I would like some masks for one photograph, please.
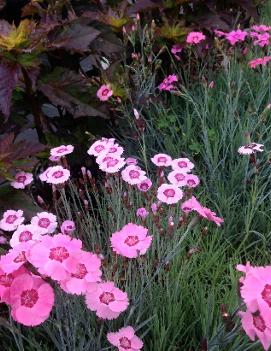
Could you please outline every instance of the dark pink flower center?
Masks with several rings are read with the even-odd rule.
[[[131,349],[131,341],[126,337],[122,337],[119,339],[120,345],[121,347],[128,350],[129,349]]]
[[[21,176],[16,177],[16,181],[20,183],[24,183],[26,181],[27,177],[23,175],[19,175]]]
[[[148,190],[149,187],[147,183],[141,183],[140,185],[140,189],[142,189],[144,191]]]
[[[59,178],[63,177],[64,174],[63,171],[57,171],[55,172],[51,175],[55,178]]]
[[[140,172],[135,170],[131,170],[129,173],[129,175],[132,179],[136,179],[137,178],[140,176]]]
[[[8,224],[12,224],[16,221],[18,217],[15,215],[9,215],[8,217],[7,215],[6,221]]]
[[[178,164],[179,167],[182,168],[187,167],[187,162],[183,161],[179,161]]]
[[[264,321],[262,317],[258,314],[254,314],[253,317],[253,323],[256,328],[262,332],[264,332],[266,328],[265,322]]]
[[[115,159],[116,160],[113,159],[107,162],[107,167],[113,167],[117,165],[119,161]]]
[[[87,272],[87,270],[84,264],[80,263],[79,263],[76,268],[76,272],[71,274],[72,276],[73,277],[78,279],[82,279],[86,276]]]
[[[37,290],[33,289],[29,289],[31,290],[24,290],[21,295],[21,305],[25,306],[29,308],[32,308],[37,302],[39,297],[38,294]]]
[[[264,288],[264,289],[261,294],[263,299],[269,306],[270,308],[271,306],[271,285],[267,284],[266,284]]]
[[[65,260],[69,257],[69,253],[65,247],[56,247],[51,249],[50,248],[50,253],[49,258],[53,260],[55,260],[62,263]]]
[[[67,148],[63,147],[64,148],[59,148],[57,151],[58,154],[62,153],[67,151]]]
[[[0,285],[7,287],[10,287],[14,278],[15,277],[11,274],[4,274],[0,275]]]
[[[162,163],[166,163],[167,160],[166,157],[158,157],[158,162]]]
[[[26,260],[25,251],[22,251],[13,261],[14,263],[18,263],[25,262]]]
[[[26,231],[21,232],[19,236],[19,240],[20,242],[24,242],[28,241],[32,239],[33,235],[31,232],[26,230]]]
[[[114,153],[117,152],[117,148],[115,147],[111,147],[109,150],[110,153]]]
[[[97,152],[102,152],[100,151],[104,150],[105,147],[103,145],[99,145],[95,147],[94,146],[94,150]]]
[[[196,183],[193,179],[189,179],[187,182],[188,185],[192,186],[196,184]]]
[[[175,195],[175,190],[171,189],[168,189],[163,192],[166,197],[174,197]]]
[[[102,96],[104,96],[108,95],[109,91],[109,89],[105,88],[102,92]]]
[[[250,145],[245,145],[244,148],[247,149],[254,149],[252,148],[256,146],[251,146],[254,144]]]
[[[38,222],[38,226],[42,227],[43,228],[48,228],[48,227],[50,224],[50,220],[47,218],[40,218]]]
[[[176,174],[175,177],[176,180],[179,181],[183,181],[185,178],[186,177],[182,174]]]
[[[125,239],[124,243],[125,241],[125,244],[131,247],[131,246],[135,246],[139,241],[138,236],[134,235],[136,236],[129,236]]]
[[[107,305],[109,305],[109,303],[115,301],[115,298],[113,293],[109,292],[103,292],[99,297],[101,303],[103,303]]]

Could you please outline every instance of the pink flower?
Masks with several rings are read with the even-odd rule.
[[[183,197],[183,193],[181,189],[179,189],[176,185],[170,184],[162,184],[157,190],[157,198],[162,202],[169,204],[174,204],[178,202]]]
[[[137,159],[130,157],[125,160],[125,161],[127,165],[137,165],[138,163]]]
[[[193,188],[198,186],[200,182],[199,178],[195,175],[191,174],[187,174],[185,178],[186,185],[190,188]]]
[[[78,239],[72,239],[69,235],[57,234],[52,237],[48,235],[42,236],[41,242],[39,242],[31,247],[31,248],[27,254],[27,258],[30,263],[36,268],[37,268],[40,273],[48,276],[55,280],[60,281],[67,279],[69,275],[69,273],[66,269],[64,264],[67,259],[72,255],[76,254],[80,252],[82,247],[82,242]]]
[[[130,165],[125,168],[125,169],[122,170],[121,174],[124,181],[131,185],[139,184],[146,179],[145,172],[146,171],[141,170],[140,167],[132,165]]]
[[[151,211],[152,209],[153,214],[156,214],[158,210],[158,205],[155,203],[154,202],[151,206]]]
[[[237,42],[244,41],[248,33],[239,29],[238,30],[234,30],[226,34],[226,38],[230,43],[231,45],[235,45]]]
[[[39,228],[31,224],[25,225],[23,224],[19,226],[13,234],[10,240],[10,246],[14,248],[16,246],[24,242],[32,241],[36,241],[40,240],[41,236],[39,230]]]
[[[180,60],[180,58],[179,54],[182,52],[183,48],[180,44],[176,44],[172,46],[171,51],[171,52],[178,61]]]
[[[60,162],[61,158],[60,156],[50,156],[49,159],[50,161],[58,163],[56,162]]]
[[[106,84],[108,85],[102,85],[97,92],[97,96],[100,100],[101,101],[106,101],[113,95],[113,91],[110,86],[110,85]]]
[[[152,187],[152,183],[150,179],[145,177],[144,181],[143,179],[138,185],[137,183],[137,187],[140,191],[144,192],[146,192]]]
[[[27,262],[26,255],[26,253],[33,244],[33,242],[27,241],[29,242],[24,242],[9,250],[6,254],[1,256],[0,259],[0,266],[3,271],[8,274],[13,272],[17,270],[23,265]]]
[[[185,186],[186,184],[186,173],[183,172],[178,170],[174,170],[169,173],[167,177],[170,183],[179,187]]]
[[[26,269],[24,267],[20,267],[18,270],[14,271],[11,273],[6,273],[3,271],[1,265],[2,267],[1,260],[0,262],[0,302],[3,302],[7,304],[10,304],[10,288],[13,281],[16,277],[27,273]]]
[[[0,222],[0,229],[4,230],[5,231],[12,231],[16,230],[17,227],[24,222],[23,211],[21,210],[16,211],[14,210],[8,210],[4,212],[3,217]]]
[[[140,217],[144,219],[149,215],[149,212],[145,209],[147,208],[141,207],[143,208],[138,208],[136,212],[137,217]]]
[[[61,146],[53,148],[50,151],[50,155],[54,157],[61,157],[71,153],[74,151],[74,146],[72,145],[61,145]]]
[[[48,176],[48,174],[50,170],[52,167],[48,167],[46,170],[39,175],[39,179],[42,181],[43,181],[47,182]]]
[[[216,30],[215,28],[214,33],[217,37],[221,37],[226,36],[227,33],[224,32],[220,30]]]
[[[104,161],[99,164],[99,168],[103,171],[107,173],[115,173],[119,172],[122,167],[125,166],[125,159],[117,156],[113,157],[115,156],[112,157],[108,155],[104,159]]]
[[[248,337],[253,341],[255,341],[255,339],[256,335],[259,339],[263,347],[266,351],[268,350],[271,344],[271,333],[270,322],[266,323],[260,313],[256,312],[257,313],[252,313],[248,311],[244,312],[240,311],[238,314],[241,318],[241,320],[242,326]]]
[[[174,88],[173,82],[174,83],[178,81],[178,77],[174,74],[172,75],[170,75],[163,80],[162,83],[160,83],[159,87],[158,87],[160,91],[164,90],[169,91],[173,90]]]
[[[266,32],[270,30],[271,30],[271,26],[263,25],[253,25],[251,28],[256,31],[259,32]]]
[[[42,180],[41,177],[45,173],[46,175],[46,180],[43,181],[45,181],[50,184],[61,184],[67,181],[70,177],[70,172],[69,170],[64,168],[61,166],[52,166],[54,167],[49,167],[46,171],[40,175],[40,179]]]
[[[66,220],[62,223],[61,228],[61,233],[67,235],[71,235],[75,230],[76,229],[74,221],[68,220]]]
[[[238,153],[243,155],[252,154],[256,153],[257,151],[259,152],[263,152],[263,149],[264,145],[262,144],[253,143],[246,145],[242,146],[238,149]]]
[[[189,44],[198,44],[202,41],[206,39],[206,36],[201,32],[191,32],[187,35],[186,42]]]
[[[165,154],[161,153],[163,154],[157,154],[152,157],[151,160],[156,166],[161,167],[166,167],[171,165],[172,159],[169,155]]]
[[[61,286],[65,291],[69,293],[78,295],[86,292],[90,284],[96,283],[101,281],[102,272],[101,269],[101,259],[95,254],[88,252],[82,251],[76,255],[71,256],[65,261],[64,265],[66,270],[69,274],[67,279],[61,282]]]
[[[129,304],[127,293],[122,291],[116,287],[113,282],[106,282],[102,283],[97,283],[90,291],[86,292],[86,302],[87,306],[91,311],[95,311],[98,317],[104,319],[110,320],[115,319],[124,311],[126,310]]]
[[[104,138],[103,139],[95,141],[90,147],[87,152],[90,155],[96,156],[97,157],[102,152],[109,149],[110,147],[114,145],[114,141],[112,139],[108,139]]]
[[[17,173],[15,176],[15,180],[10,183],[12,187],[13,187],[16,189],[23,189],[33,181],[33,176],[31,173],[27,173],[22,171],[22,172]]]
[[[202,210],[202,206],[201,205],[193,195],[190,199],[185,201],[181,206],[182,211],[186,213],[188,213],[194,210],[198,212],[200,212]]]
[[[31,219],[31,224],[35,226],[39,229],[39,233],[42,234],[53,233],[56,229],[58,224],[57,223],[57,219],[55,215],[51,213],[45,212],[41,212],[39,213]]]
[[[110,240],[113,251],[122,256],[129,258],[135,258],[146,253],[150,246],[152,241],[152,236],[147,236],[148,229],[142,226],[131,223],[126,224],[120,231],[113,233]]]
[[[257,34],[256,40],[253,41],[253,44],[261,47],[268,46],[270,42],[270,34],[268,33],[265,33],[261,34]]]
[[[251,68],[255,69],[256,67],[260,65],[264,66],[268,64],[268,63],[271,59],[271,56],[266,56],[262,58],[257,58],[250,61],[248,64],[250,67]]]
[[[194,164],[187,158],[178,158],[173,160],[171,165],[173,170],[183,171],[181,172],[185,173],[188,173],[194,168]]]
[[[10,289],[10,293],[11,313],[14,320],[24,325],[29,326],[36,326],[44,322],[49,316],[53,306],[54,302],[54,293],[52,287],[41,278],[38,276],[26,274],[22,274],[14,279],[11,285]]]
[[[135,335],[135,331],[131,326],[127,326],[127,327],[122,328],[117,332],[113,333],[113,332],[108,333],[107,336],[108,341],[114,346],[118,348],[119,351],[138,351],[142,349],[143,347],[143,343],[141,339]]]

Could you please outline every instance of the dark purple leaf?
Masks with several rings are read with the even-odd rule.
[[[19,71],[20,69],[18,65],[13,65],[5,63],[1,62],[3,63],[0,63],[0,110],[4,115],[8,117],[10,114],[11,101],[13,89],[14,89],[18,81]]]

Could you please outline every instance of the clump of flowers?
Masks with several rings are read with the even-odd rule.
[[[259,66],[265,66],[270,62],[271,58],[270,56],[265,56],[265,57],[253,59],[254,60],[249,61],[248,66],[249,64],[249,67],[254,69]]]

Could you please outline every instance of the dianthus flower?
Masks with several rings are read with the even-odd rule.
[[[12,231],[16,230],[17,227],[24,222],[23,211],[21,210],[16,211],[14,210],[8,210],[4,212],[3,217],[0,222],[0,229],[4,230],[5,231]]]
[[[54,157],[61,157],[71,153],[74,151],[74,146],[72,145],[62,145],[51,149],[50,151],[50,155]]]
[[[259,152],[263,152],[263,149],[264,145],[262,144],[253,143],[246,145],[242,146],[238,149],[238,153],[243,155],[252,154],[256,153],[257,151]]]
[[[169,204],[174,204],[178,202],[183,197],[183,193],[181,189],[179,189],[176,185],[170,184],[162,184],[157,190],[157,197],[161,202]]]
[[[37,213],[36,216],[32,217],[31,222],[31,224],[35,226],[39,229],[39,233],[42,234],[53,233],[56,229],[58,224],[57,223],[57,219],[55,215],[51,213],[45,212],[39,212],[41,213]]]
[[[128,165],[125,169],[122,170],[121,174],[124,181],[131,185],[140,184],[142,181],[146,179],[145,172],[137,166],[132,165]]]
[[[201,32],[191,32],[187,35],[186,42],[189,44],[198,44],[202,41],[206,39],[206,36]]]
[[[13,234],[10,240],[10,246],[14,248],[16,246],[24,242],[32,241],[36,241],[40,240],[41,236],[41,233],[39,232],[39,228],[31,224],[26,225],[23,224],[19,226]]]
[[[66,220],[62,223],[61,228],[61,233],[67,235],[71,235],[75,230],[76,229],[74,221],[68,220]]]
[[[147,235],[148,233],[148,229],[142,226],[131,223],[125,225],[121,230],[113,233],[110,240],[114,252],[122,256],[129,258],[135,258],[146,253],[150,246],[152,241],[152,236]]]
[[[146,179],[142,180],[138,185],[137,183],[137,187],[140,191],[144,192],[146,192],[152,187],[152,183],[150,179],[146,177],[144,178]]]
[[[144,219],[149,215],[149,212],[145,209],[147,208],[141,207],[143,208],[138,208],[136,212],[137,217],[140,217]]]
[[[100,140],[98,140],[93,143],[90,147],[87,152],[90,156],[91,155],[98,157],[97,156],[104,151],[109,149],[110,147],[114,145],[114,141],[111,139],[103,138]]]
[[[15,271],[14,271],[11,273],[7,273],[3,271],[1,261],[0,262],[0,300],[1,304],[3,302],[7,304],[10,304],[10,288],[12,283],[15,278],[23,274],[27,274],[27,270],[23,267],[21,267]]]
[[[15,176],[15,180],[10,183],[13,188],[18,189],[23,189],[33,181],[33,175],[30,173],[25,172],[21,171],[23,172],[18,172]]]
[[[187,158],[180,158],[172,160],[172,164],[171,165],[173,170],[183,171],[181,172],[185,173],[189,173],[194,167],[194,164]]]
[[[152,163],[153,163],[158,167],[166,167],[171,165],[172,159],[169,155],[165,154],[155,154],[151,159]]]
[[[253,25],[251,28],[256,31],[259,32],[266,32],[270,30],[271,30],[271,26],[263,25]]]
[[[107,338],[110,343],[114,346],[118,348],[119,351],[138,351],[142,349],[144,344],[143,343],[141,339],[135,335],[135,331],[131,326],[127,326],[127,327],[122,328],[116,332],[115,333],[111,332],[107,334]]]
[[[262,47],[267,46],[269,45],[270,41],[270,34],[268,33],[264,33],[262,34],[257,34],[256,38],[253,42],[254,45]]]
[[[249,62],[248,64],[251,68],[255,69],[256,67],[260,65],[264,66],[268,64],[267,63],[271,60],[271,56],[264,56],[266,57],[258,58],[254,59]]]
[[[4,255],[0,256],[0,266],[3,271],[8,274],[13,272],[17,270],[27,262],[26,255],[27,252],[33,244],[33,242],[28,241],[20,244],[11,249]]]
[[[110,85],[106,84],[108,85],[103,85],[99,88],[97,92],[97,96],[100,100],[101,101],[106,101],[113,95],[113,91],[110,86]]]
[[[226,34],[226,39],[231,43],[229,44],[234,45],[238,42],[244,41],[248,33],[239,29],[230,32]]]
[[[60,156],[49,156],[49,160],[53,162],[57,162],[55,163],[60,162],[61,158]]]
[[[10,294],[11,314],[14,320],[24,325],[29,326],[36,326],[44,322],[49,316],[53,306],[54,302],[54,293],[52,287],[41,278],[41,277],[33,275],[26,274],[22,274],[14,279],[11,285],[10,290]]]
[[[127,165],[137,165],[138,162],[137,159],[133,158],[134,157],[130,157],[125,160],[125,161]]]
[[[190,187],[191,188],[197,187],[199,185],[200,181],[198,177],[196,175],[192,174],[186,174],[185,180],[186,184],[186,186]]]
[[[129,304],[127,293],[122,291],[116,287],[113,282],[106,282],[102,283],[98,283],[92,286],[91,290],[86,292],[86,302],[87,306],[91,311],[95,311],[97,316],[100,318],[110,320],[118,318],[119,315],[126,310]]]
[[[179,54],[182,52],[183,48],[180,44],[176,44],[172,46],[171,51],[171,52],[178,61],[180,60],[180,58]]]
[[[66,182],[70,177],[70,172],[69,170],[64,168],[61,166],[53,166],[51,167],[50,167],[44,172],[40,175],[40,179],[43,181],[45,181],[50,184],[61,184]],[[45,174],[45,176],[43,179],[43,175]]]
[[[172,75],[170,75],[163,80],[162,83],[160,83],[159,87],[158,87],[161,92],[163,90],[170,91],[174,89],[174,83],[178,81],[178,77],[174,74]]]
[[[125,166],[125,159],[121,157],[117,156],[110,157],[109,155],[104,158],[104,161],[99,164],[99,168],[103,171],[107,173],[115,173],[119,172],[122,167]]]
[[[182,187],[186,185],[186,173],[185,173],[181,171],[175,170],[170,172],[167,177],[170,183],[179,187]]]

